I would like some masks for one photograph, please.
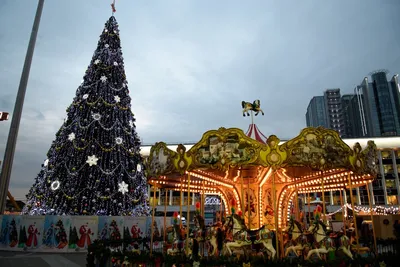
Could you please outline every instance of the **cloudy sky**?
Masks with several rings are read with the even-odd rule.
[[[256,123],[265,135],[275,134],[282,139],[294,137],[305,125],[305,112],[310,98],[329,88],[339,88],[347,94],[371,71],[383,68],[390,70],[390,76],[400,72],[400,1],[396,0],[333,0],[329,1],[307,0],[255,1],[229,0],[117,0],[117,19],[120,25],[122,45],[133,108],[137,121],[137,130],[144,143],[198,141],[204,131],[221,127],[236,127],[246,130],[250,121],[241,115],[241,101],[260,99],[265,116],[257,118]],[[18,198],[23,197],[32,183],[65,116],[65,109],[71,102],[94,51],[105,22],[111,14],[110,0],[87,0],[51,1],[47,0],[44,8],[27,90],[11,181],[11,192]],[[12,112],[37,3],[32,0],[0,0],[0,39],[2,48],[0,52],[0,110]],[[1,122],[0,127],[0,157],[3,158],[10,122]]]

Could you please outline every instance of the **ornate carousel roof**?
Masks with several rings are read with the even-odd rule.
[[[320,128],[306,128],[296,137],[280,145],[280,139],[272,134],[265,143],[252,139],[241,130],[236,128],[212,130],[205,133],[200,141],[194,145],[187,151],[183,145],[178,145],[176,151],[170,150],[164,142],[157,143],[151,148],[149,157],[146,161],[149,183],[157,183],[161,186],[170,187],[184,182],[181,177],[191,172],[193,186],[198,182],[200,187],[210,185],[208,189],[220,185],[230,186],[235,183],[238,176],[249,179],[253,182],[260,181],[272,171],[279,174],[281,183],[295,184],[299,191],[317,191],[322,177],[324,177],[326,191],[348,186],[345,175],[352,174],[352,186],[363,185],[372,180],[377,172],[377,149],[373,141],[369,141],[364,151],[357,142],[352,149],[343,142],[335,131],[319,127]]]

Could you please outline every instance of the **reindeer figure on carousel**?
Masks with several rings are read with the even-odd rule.
[[[238,215],[233,213],[227,220],[227,225],[232,224],[233,240],[226,243],[226,247],[230,255],[232,255],[232,249],[243,248],[250,245],[255,244],[263,244],[265,249],[271,253],[271,258],[274,258],[276,254],[276,250],[273,246],[272,240],[274,235],[272,231],[270,231],[264,226],[259,229],[255,230],[248,230],[242,217]]]
[[[260,111],[264,116],[264,113],[262,109],[260,107],[260,100],[255,100],[253,103],[244,101],[242,101],[243,115],[245,117],[247,113],[247,116],[250,116],[249,111],[252,111],[256,113],[253,115],[257,116]]]
[[[306,260],[310,259],[312,255],[316,254],[322,260],[321,254],[325,256],[330,252],[334,252],[336,249],[336,245],[334,241],[328,234],[327,226],[320,221],[320,217],[322,209],[321,206],[317,206],[314,212],[314,223],[309,227],[308,232],[312,233],[314,237],[314,249],[310,250],[307,255]]]

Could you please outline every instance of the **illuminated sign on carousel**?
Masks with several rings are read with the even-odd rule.
[[[203,205],[207,206],[216,205],[221,205],[221,202],[219,198],[214,196],[209,196],[211,197],[206,197],[205,200],[205,204]]]

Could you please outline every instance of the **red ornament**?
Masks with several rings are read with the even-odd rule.
[[[196,202],[196,206],[195,204],[196,209],[200,209],[201,205],[200,202]]]
[[[238,214],[240,216],[242,216],[242,211],[239,211]]]
[[[173,214],[173,217],[176,218],[178,217],[178,212],[175,211]]]

